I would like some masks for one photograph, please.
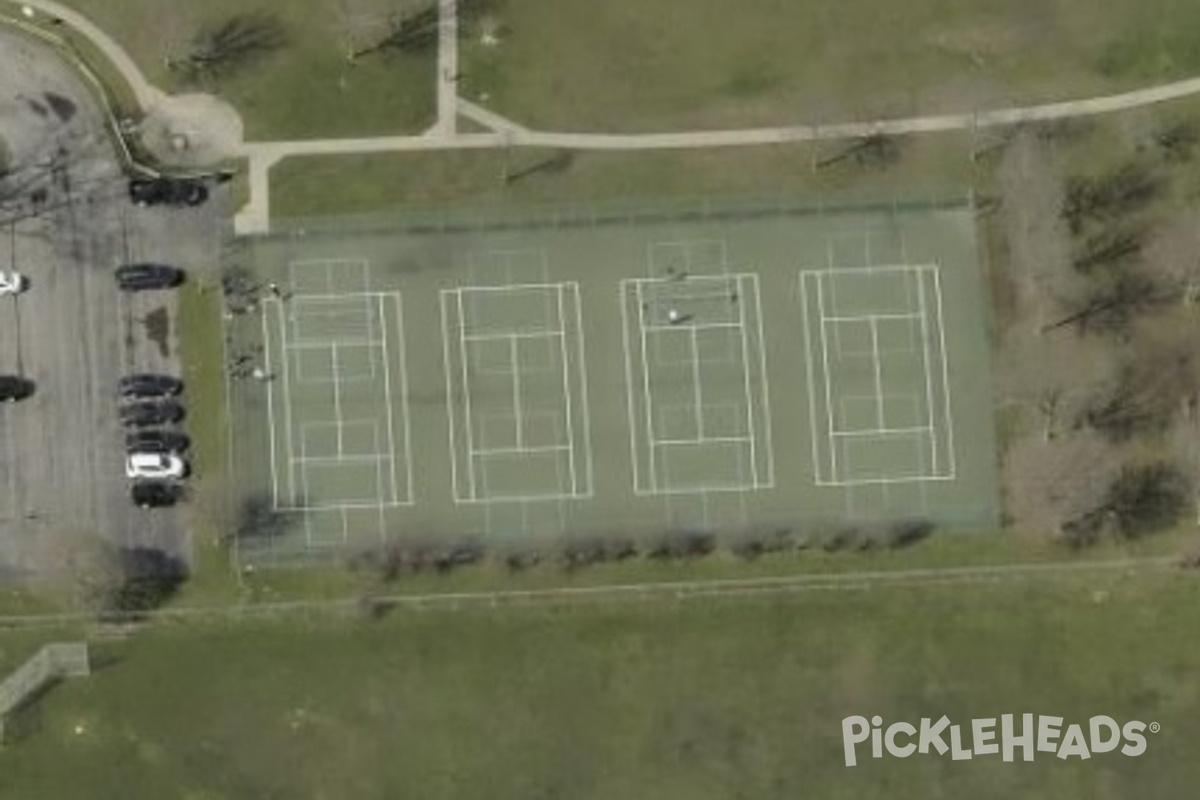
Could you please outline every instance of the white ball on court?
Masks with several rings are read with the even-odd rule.
[[[32,18],[35,13],[34,9],[30,6],[24,4],[21,9],[24,16],[28,18]]]

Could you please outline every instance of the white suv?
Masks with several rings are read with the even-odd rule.
[[[8,272],[4,271],[0,271],[0,296],[11,295],[17,295],[24,291],[27,285],[26,281],[23,275],[14,271]]]
[[[172,454],[166,454],[137,452],[129,455],[126,464],[126,475],[130,478],[182,478],[186,472],[186,464],[179,456]]]

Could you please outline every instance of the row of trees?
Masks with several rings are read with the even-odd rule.
[[[1077,469],[1105,474],[1082,502],[1067,503],[1061,525],[1062,536],[1073,547],[1085,546],[1106,537],[1133,539],[1173,526],[1196,496],[1190,470],[1174,460],[1178,453],[1167,434],[1195,413],[1200,383],[1200,337],[1187,305],[1196,255],[1163,247],[1162,210],[1172,196],[1172,168],[1189,160],[1200,137],[1194,123],[1180,123],[1161,130],[1152,139],[1152,145],[1121,166],[1102,173],[1067,180],[1060,212],[1072,249],[1067,267],[1075,275],[1060,280],[1062,314],[1042,327],[1043,335],[1077,335],[1076,356],[1114,367],[1083,393],[1073,392],[1075,401],[1067,411],[1074,436],[1096,436],[1110,448],[1096,464],[1078,464]],[[1043,395],[1041,411],[1048,418],[1062,413],[1061,392],[1052,389]]]
[[[930,536],[935,528],[928,520],[914,519],[888,523],[852,524],[821,527],[775,527],[747,530],[723,536],[702,530],[679,530],[640,539],[622,535],[568,536],[556,541],[490,547],[475,539],[449,542],[399,540],[381,548],[360,552],[350,560],[352,570],[377,572],[384,581],[393,581],[406,576],[434,573],[445,574],[465,566],[489,562],[517,572],[543,565],[571,572],[593,566],[623,562],[639,558],[660,562],[697,560],[722,552],[750,560],[772,553],[794,552],[816,548],[827,552],[906,548]]]

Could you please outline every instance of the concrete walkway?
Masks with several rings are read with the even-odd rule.
[[[437,122],[429,134],[453,137],[456,131],[457,114],[458,48],[458,21],[456,0],[438,0],[439,24],[437,92]]]
[[[822,125],[797,125],[762,128],[641,134],[575,133],[532,130],[457,96],[458,60],[458,26],[456,0],[439,0],[438,117],[433,127],[419,135],[242,143],[226,156],[249,158],[251,199],[235,218],[235,229],[240,233],[266,232],[269,228],[269,168],[282,159],[291,156],[512,147],[536,147],[582,150],[638,150],[704,148],[782,144],[866,137],[872,135],[909,135],[1007,126],[1113,113],[1200,94],[1200,77],[1113,95],[1029,106],[899,119],[889,119]],[[52,0],[26,0],[26,4],[47,16],[57,18],[91,40],[108,57],[130,85],[143,108],[154,108],[165,94],[146,80],[128,54],[100,29],[78,13]],[[455,122],[459,113],[491,129],[491,133],[458,133]]]

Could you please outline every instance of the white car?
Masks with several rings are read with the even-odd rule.
[[[140,452],[134,452],[127,457],[126,468],[126,475],[130,478],[182,478],[186,472],[186,464],[178,455]]]
[[[0,296],[19,294],[25,290],[27,283],[23,275],[14,271],[6,272],[0,270]]]

